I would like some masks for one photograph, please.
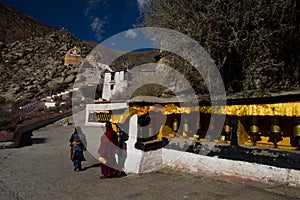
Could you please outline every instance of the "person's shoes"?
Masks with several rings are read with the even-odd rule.
[[[123,171],[118,171],[116,177],[119,178],[127,176],[127,174]]]
[[[117,173],[107,176],[109,178],[116,178],[117,177]]]
[[[105,179],[109,177],[107,176],[103,176],[105,175],[101,176],[100,175],[99,179]]]
[[[74,171],[79,172],[80,172],[80,169],[78,168]]]
[[[74,168],[73,171],[75,171],[79,168]]]

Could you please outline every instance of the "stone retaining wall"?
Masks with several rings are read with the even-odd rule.
[[[20,144],[23,133],[24,134],[32,132],[32,131],[52,123],[61,119],[65,117],[73,115],[72,114],[72,110],[71,110],[61,113],[53,113],[55,114],[40,117],[34,118],[25,122],[23,123],[25,124],[17,124],[17,126],[15,130],[11,135],[12,137],[0,141],[0,148],[9,148],[18,147]]]

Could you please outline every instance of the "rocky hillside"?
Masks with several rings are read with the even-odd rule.
[[[34,101],[55,92],[72,86],[78,67],[64,66],[64,57],[68,50],[76,46],[82,48],[82,55],[87,55],[96,45],[96,43],[82,41],[76,38],[65,29],[58,30],[52,27],[48,26],[5,4],[0,2],[0,65],[0,92],[1,102],[6,101],[12,103],[21,102],[19,103]]]
[[[64,57],[68,50],[76,46],[81,47],[83,55],[87,55],[96,44],[80,41],[67,31],[63,29],[59,30],[55,30],[46,36],[29,38],[24,40],[18,40],[12,43],[4,44],[3,42],[0,47],[1,54],[0,71],[0,95],[5,98],[14,101],[21,101],[31,99],[37,99],[66,88],[69,88],[73,82],[79,66],[64,66]]]
[[[10,43],[15,41],[18,40],[24,40],[28,38],[38,37],[47,35],[48,34],[55,30],[54,28],[49,26],[45,25],[31,17],[5,4],[1,2],[0,3],[0,42],[6,43]]]

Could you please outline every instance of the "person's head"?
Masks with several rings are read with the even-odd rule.
[[[112,126],[111,122],[107,121],[105,125],[106,129],[111,129],[112,127]]]
[[[80,126],[76,126],[75,129],[75,133],[80,134],[82,133],[81,127]]]

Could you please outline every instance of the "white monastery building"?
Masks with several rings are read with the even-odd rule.
[[[128,86],[128,71],[120,71],[118,72],[109,72],[105,73],[104,79],[104,83],[103,88],[102,98],[106,100],[111,100],[111,97],[116,94],[116,93],[121,92]]]

